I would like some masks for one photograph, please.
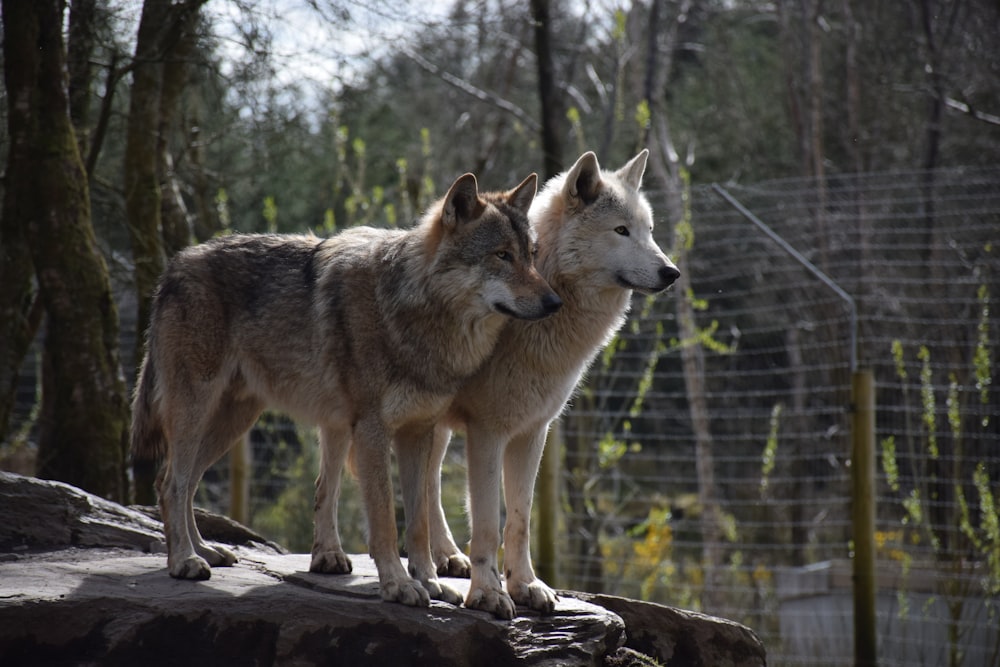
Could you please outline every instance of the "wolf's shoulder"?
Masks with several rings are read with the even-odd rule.
[[[415,243],[414,230],[390,229],[361,226],[346,229],[335,235],[323,239],[317,244],[315,253],[316,261],[324,265],[333,265],[344,267],[355,265],[383,266],[394,263],[403,255],[411,254],[420,244]]]
[[[308,251],[323,240],[311,234],[235,233],[213,238],[196,245],[189,246],[176,255],[178,261],[196,260],[203,257],[222,254],[231,255],[254,255],[302,251]]]

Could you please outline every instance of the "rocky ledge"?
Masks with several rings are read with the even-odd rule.
[[[353,556],[353,575],[320,575],[308,573],[309,555],[292,554],[226,518],[199,512],[199,526],[206,538],[234,546],[240,560],[233,568],[216,568],[210,581],[177,581],[166,575],[162,525],[148,509],[120,506],[61,483],[0,473],[0,653],[4,665],[155,665],[405,665],[503,667],[508,665],[621,667],[642,665],[759,667],[766,664],[764,647],[750,629],[730,621],[635,600],[563,591],[554,614],[540,615],[521,608],[514,621],[500,621],[485,613],[433,602],[430,608],[412,608],[380,601],[374,564],[365,556]],[[468,580],[448,580],[458,590],[467,590]]]

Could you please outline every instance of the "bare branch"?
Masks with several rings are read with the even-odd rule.
[[[476,99],[492,105],[513,115],[530,129],[536,131],[540,129],[539,123],[522,109],[511,102],[489,91],[485,91],[458,77],[443,70],[408,48],[402,48],[401,52],[421,68]]]

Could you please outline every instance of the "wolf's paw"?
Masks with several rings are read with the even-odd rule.
[[[439,600],[459,607],[463,602],[463,597],[461,593],[435,579],[430,581],[422,582],[429,594],[431,599]]]
[[[552,613],[555,608],[555,604],[558,598],[555,592],[541,580],[537,578],[529,582],[516,582],[508,579],[507,585],[508,591],[513,600],[518,604],[525,606],[542,613]]]
[[[227,548],[220,545],[206,545],[196,547],[197,552],[211,567],[226,567],[231,566],[238,561],[237,556]]]
[[[392,581],[381,583],[380,588],[381,596],[384,601],[401,603],[408,606],[421,607],[428,607],[430,603],[430,597],[426,589],[418,581],[411,579],[400,581]]]
[[[314,552],[311,557],[310,572],[332,574],[348,574],[352,572],[353,567],[350,558],[342,551],[326,551],[322,552]]]
[[[512,619],[515,614],[515,607],[512,598],[500,588],[471,588],[465,603],[465,607],[492,613],[495,617],[506,620]]]
[[[469,578],[471,575],[471,561],[465,554],[459,553],[443,554],[435,557],[438,576],[444,576],[460,578]]]
[[[211,569],[208,563],[200,556],[196,555],[192,555],[176,563],[169,565],[169,572],[170,576],[178,579],[199,580],[208,580],[211,575]]]

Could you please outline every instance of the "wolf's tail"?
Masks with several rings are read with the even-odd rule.
[[[153,359],[151,338],[140,372],[132,408],[132,421],[130,435],[131,454],[133,462],[159,461],[166,453],[166,441],[157,398],[157,375],[156,364]]]

